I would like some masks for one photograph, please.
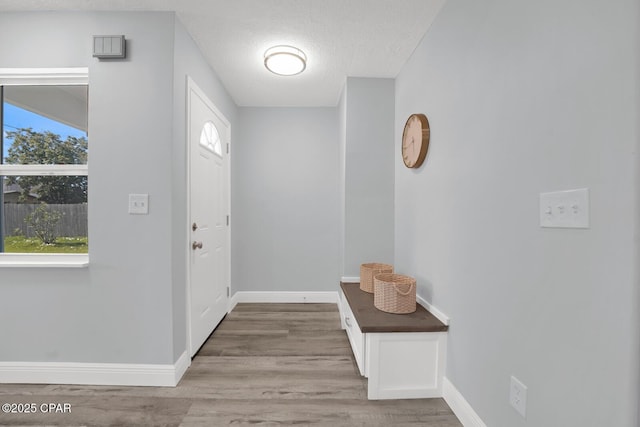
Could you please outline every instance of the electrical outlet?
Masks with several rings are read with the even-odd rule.
[[[527,387],[523,384],[516,378],[513,376],[511,376],[510,385],[510,390],[509,401],[512,407],[524,418],[526,418],[526,409]]]

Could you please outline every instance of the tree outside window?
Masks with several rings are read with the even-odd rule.
[[[0,248],[3,252],[16,253],[88,253],[87,224],[88,179],[87,166],[88,149],[87,126],[87,85],[81,87],[49,86],[6,86],[0,92],[3,96],[2,103],[2,154],[0,165],[2,188],[0,216]]]

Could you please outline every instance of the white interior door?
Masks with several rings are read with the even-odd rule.
[[[191,238],[189,245],[189,332],[191,357],[195,354],[225,315],[228,308],[228,258],[229,254],[227,213],[228,199],[227,169],[228,165],[227,144],[229,140],[229,124],[200,89],[189,78],[188,83],[188,115],[189,173],[189,196],[190,214],[189,231]]]

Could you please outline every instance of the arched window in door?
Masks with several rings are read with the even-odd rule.
[[[200,139],[200,145],[201,145],[218,156],[222,158],[222,147],[220,137],[218,132],[214,124],[210,120],[204,124],[201,134]]]

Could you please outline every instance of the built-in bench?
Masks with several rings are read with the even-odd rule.
[[[360,373],[368,379],[368,399],[379,399],[429,398],[442,396],[442,382],[446,360],[446,332],[449,328],[418,303],[416,312],[409,314],[392,314],[383,312],[375,308],[372,294],[360,290],[359,283],[348,283],[340,282],[341,293],[339,301],[342,328],[346,330]]]

